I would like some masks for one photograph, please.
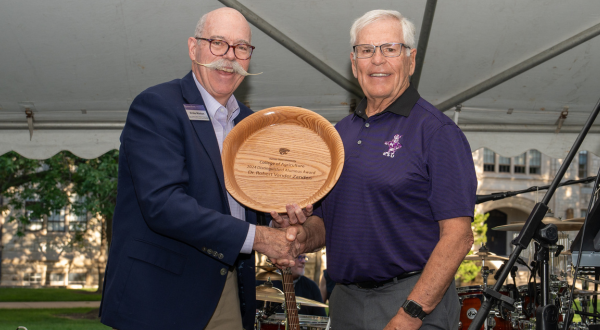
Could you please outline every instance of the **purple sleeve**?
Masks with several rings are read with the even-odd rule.
[[[426,162],[430,178],[430,183],[428,200],[435,220],[437,221],[459,217],[473,217],[476,196],[477,182],[472,155],[468,141],[460,129],[456,125],[448,124],[441,127],[434,132],[428,146]]]

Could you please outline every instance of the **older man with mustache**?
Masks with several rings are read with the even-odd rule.
[[[240,205],[226,191],[221,160],[222,145],[227,133],[240,121],[253,112],[234,98],[233,93],[246,76],[252,51],[250,26],[240,13],[230,8],[221,8],[204,15],[197,24],[195,35],[187,41],[193,70],[183,78],[149,88],[136,97],[131,106],[121,138],[117,203],[113,220],[113,237],[106,271],[101,313],[101,322],[116,329],[253,329],[255,310],[255,282],[253,249],[274,258],[293,259],[298,252],[295,243],[287,241],[283,230],[256,226],[256,213]]]

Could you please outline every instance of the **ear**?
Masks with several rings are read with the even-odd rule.
[[[409,66],[410,64],[410,70],[409,75],[412,76],[415,70],[416,64],[416,56],[417,50],[413,48],[413,49],[410,50],[409,62],[410,60]]]
[[[352,67],[352,71],[355,78],[358,78],[357,75],[356,63],[356,59],[354,57],[354,53],[352,52],[350,52],[350,56]]]
[[[191,61],[196,60],[196,54],[198,50],[199,52],[198,45],[198,40],[193,37],[189,37],[191,38],[188,38],[188,46],[189,54]]]

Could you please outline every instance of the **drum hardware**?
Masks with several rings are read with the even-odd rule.
[[[299,324],[301,330],[328,330],[328,325],[330,318],[326,317],[306,315],[299,315]],[[265,320],[261,320],[257,325],[256,330],[282,330],[286,329],[286,317],[285,313],[278,313]]]

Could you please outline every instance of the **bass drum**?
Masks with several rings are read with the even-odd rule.
[[[479,285],[475,286],[466,286],[457,288],[459,299],[461,303],[460,324],[459,329],[468,329],[474,319],[484,300],[483,287]],[[506,320],[495,316],[488,322],[488,326],[496,330],[510,330],[512,329],[510,320]],[[507,290],[503,287],[500,292],[502,295],[508,295]],[[489,315],[495,315],[493,309]],[[483,330],[484,326],[480,328]]]
[[[298,315],[299,317],[300,330],[326,330],[329,319],[328,317],[324,317],[307,315]],[[264,320],[259,320],[257,326],[257,330],[286,330],[285,319],[285,314],[281,313],[277,313]]]

